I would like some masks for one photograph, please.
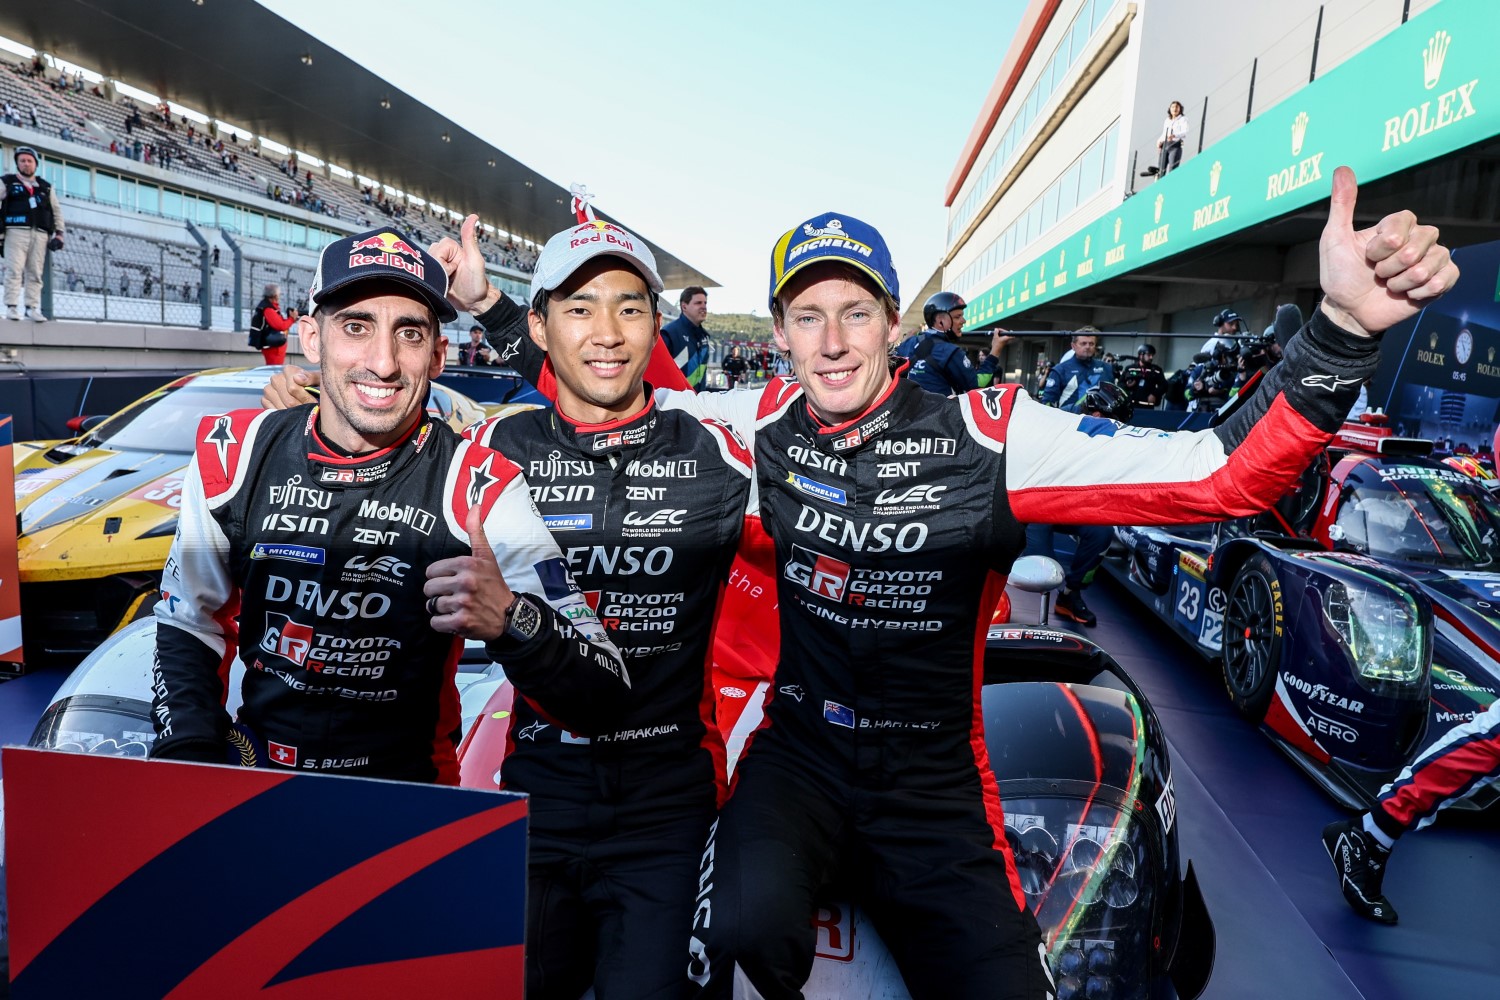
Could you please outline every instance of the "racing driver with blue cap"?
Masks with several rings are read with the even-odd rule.
[[[1029,522],[1185,523],[1248,515],[1273,503],[1331,437],[1379,359],[1378,333],[1408,318],[1452,286],[1458,274],[1435,230],[1401,211],[1360,232],[1352,227],[1356,189],[1351,171],[1339,168],[1320,249],[1322,305],[1244,408],[1219,428],[1170,434],[1045,407],[1015,385],[998,385],[946,399],[895,377],[890,350],[898,332],[898,282],[881,234],[845,214],[821,214],[783,235],[773,248],[770,303],[777,345],[789,353],[796,379],[776,378],[760,393],[698,394],[697,410],[725,418],[753,443],[762,519],[775,547],[782,647],[765,724],[741,758],[732,790],[702,856],[688,973],[711,996],[798,997],[814,957],[813,901],[836,880],[873,919],[914,998],[1039,998],[1054,993],[1039,930],[1029,911],[1005,833],[1003,811],[986,753],[979,698],[987,626]],[[879,584],[894,572],[918,581],[922,593],[887,597]]]

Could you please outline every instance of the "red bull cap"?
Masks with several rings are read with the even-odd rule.
[[[309,295],[311,307],[315,312],[323,296],[360,281],[379,279],[396,282],[410,287],[432,306],[440,323],[453,322],[458,314],[446,298],[448,287],[447,274],[437,260],[403,235],[391,229],[381,229],[336,240],[323,249]]]
[[[548,240],[538,258],[531,282],[530,295],[533,302],[541,292],[555,290],[586,262],[601,255],[613,255],[621,258],[639,272],[653,293],[660,294],[664,287],[657,270],[654,256],[643,240],[619,226],[600,219],[571,226]]]

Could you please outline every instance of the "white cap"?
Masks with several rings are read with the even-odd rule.
[[[530,285],[530,298],[534,302],[540,292],[556,290],[586,262],[601,255],[613,255],[621,258],[638,270],[652,292],[660,294],[665,287],[657,271],[654,256],[643,240],[619,226],[599,219],[564,230],[549,239],[538,258]]]

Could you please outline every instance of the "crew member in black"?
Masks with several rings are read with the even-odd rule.
[[[239,411],[204,419],[184,486],[180,522],[164,572],[153,680],[154,757],[223,763],[228,740],[247,762],[385,778],[456,783],[459,706],[453,677],[464,637],[485,640],[516,686],[563,722],[587,733],[608,727],[628,691],[628,676],[534,508],[519,469],[496,452],[460,438],[424,413],[429,381],[441,372],[447,345],[437,322],[454,319],[442,266],[428,254],[372,251],[371,234],[337,240],[324,249],[311,295],[316,317],[298,320],[309,358],[321,365],[324,395],[319,406],[274,412]],[[243,705],[233,730],[224,706],[231,661],[244,662]]]

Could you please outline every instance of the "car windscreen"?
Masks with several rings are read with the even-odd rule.
[[[94,447],[189,454],[193,451],[195,432],[203,416],[239,409],[259,409],[260,393],[258,389],[243,387],[232,388],[197,386],[189,384],[141,401],[118,413],[97,427],[83,443]]]
[[[1348,474],[1336,524],[1345,540],[1355,548],[1381,558],[1462,568],[1490,568],[1500,559],[1500,507],[1489,493],[1462,473],[1444,467],[1410,464],[1376,466],[1365,462]]]
[[[30,742],[31,746],[64,751],[114,756],[146,757],[155,737],[148,703],[130,698],[88,694],[65,697],[49,707],[37,724]]]

